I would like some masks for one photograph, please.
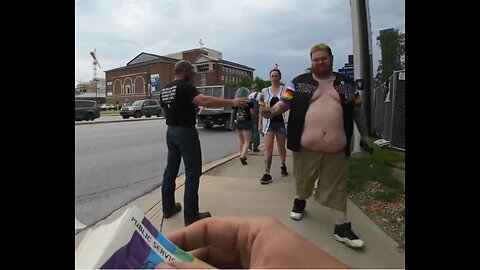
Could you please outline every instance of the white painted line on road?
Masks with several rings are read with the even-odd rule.
[[[75,227],[76,231],[78,229],[82,229],[86,227],[86,225],[85,225],[76,219],[75,220]]]

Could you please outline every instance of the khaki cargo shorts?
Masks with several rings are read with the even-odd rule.
[[[301,199],[306,199],[310,197],[313,191],[315,182],[318,178],[318,184],[315,196],[315,200],[325,206],[340,211],[346,211],[347,199],[347,180],[349,172],[349,165],[348,158],[343,150],[337,153],[322,153],[309,150],[303,148],[298,152],[293,152],[293,171],[296,182],[296,195]]]

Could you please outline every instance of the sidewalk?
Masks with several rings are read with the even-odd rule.
[[[396,250],[397,244],[377,226],[357,207],[348,200],[348,217],[352,222],[353,230],[365,241],[366,245],[362,250],[355,250],[337,241],[332,237],[334,225],[330,210],[316,203],[312,198],[308,199],[303,218],[299,221],[291,220],[289,216],[295,195],[295,188],[291,152],[287,150],[287,167],[290,175],[286,177],[280,177],[280,161],[275,149],[271,170],[273,182],[267,185],[261,185],[259,181],[264,172],[264,163],[263,152],[249,154],[246,166],[241,165],[237,154],[226,157],[204,165],[199,191],[200,205],[200,211],[210,211],[213,217],[273,217],[329,253],[355,268],[405,268],[405,254]],[[183,211],[169,219],[162,219],[161,198],[160,188],[132,202],[143,210],[148,218],[157,229],[167,234],[183,227]],[[176,200],[183,204],[184,182],[184,175],[177,177]],[[121,214],[125,208],[121,208],[104,220],[96,224],[108,222]],[[85,230],[75,236],[76,247],[83,236]]]

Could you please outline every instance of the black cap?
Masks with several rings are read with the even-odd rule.
[[[188,61],[186,60],[181,60],[177,62],[176,63],[174,67],[174,71],[194,71],[193,65]]]

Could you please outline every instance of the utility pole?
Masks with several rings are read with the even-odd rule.
[[[151,98],[151,85],[152,87],[151,82],[151,64],[148,64],[148,68],[147,81],[146,79],[147,84],[146,88],[147,88],[145,92],[145,98],[147,99]]]
[[[150,83],[149,86],[149,99],[153,98],[152,97],[152,89],[151,74],[151,64],[148,65],[149,75],[149,79]]]
[[[363,103],[362,108],[363,111],[366,115],[367,129],[370,136],[371,132],[371,102],[372,76],[372,53],[369,5],[369,0],[350,0],[352,21],[353,46],[354,56],[354,77],[359,87]],[[354,153],[361,152],[359,144],[361,137],[355,124],[354,133]]]

